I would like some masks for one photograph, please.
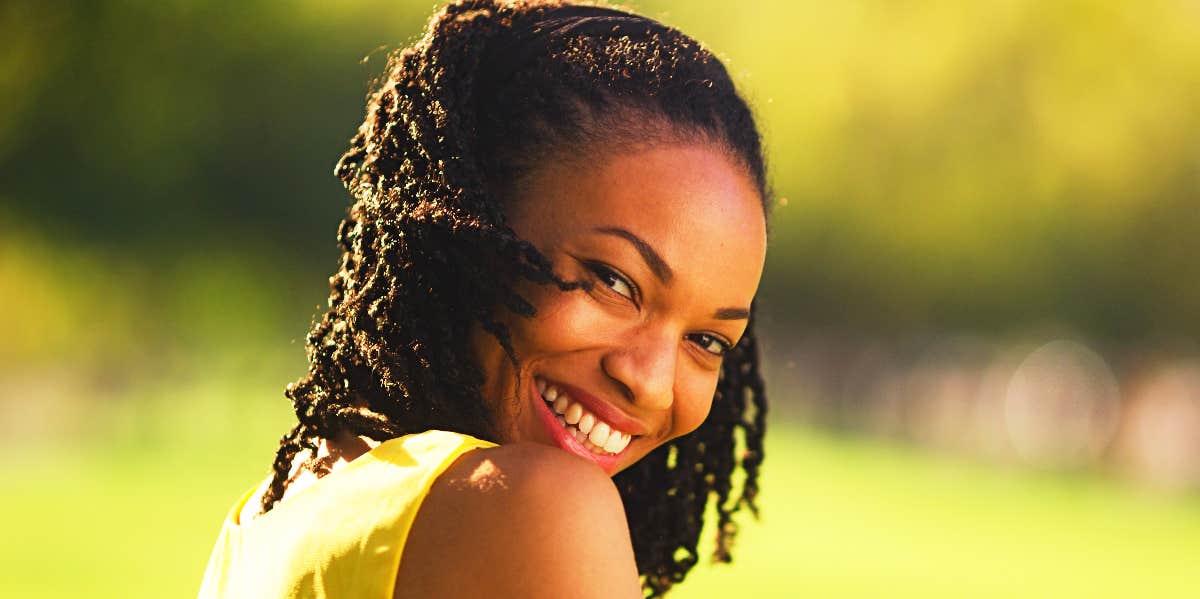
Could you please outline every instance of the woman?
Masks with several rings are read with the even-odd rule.
[[[335,170],[354,198],[338,233],[343,262],[331,281],[330,308],[308,336],[310,372],[287,390],[299,422],[281,441],[271,477],[233,508],[210,561],[200,596],[434,597],[475,596],[615,597],[663,594],[698,561],[697,543],[710,499],[715,502],[716,559],[728,561],[733,511],[754,507],[766,405],[752,330],[752,303],[764,263],[768,196],[759,137],[751,115],[720,62],[686,35],[649,19],[602,7],[459,0],[434,16],[422,40],[392,58],[387,78],[369,99],[365,121]]]

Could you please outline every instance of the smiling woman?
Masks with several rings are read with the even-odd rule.
[[[753,302],[765,260],[767,192],[759,137],[751,115],[720,62],[691,38],[653,20],[604,7],[466,0],[435,14],[422,41],[393,57],[387,78],[369,100],[366,119],[336,169],[355,200],[339,230],[343,265],[331,280],[330,309],[309,334],[309,373],[287,390],[299,422],[282,440],[271,477],[239,500],[225,523],[205,575],[201,597],[354,597],[563,596],[607,597],[663,594],[697,563],[697,541],[710,506],[716,515],[717,559],[728,560],[733,511],[754,504],[766,406],[753,334]],[[743,481],[735,494],[732,479],[740,468]]]
[[[555,445],[595,462],[610,475],[624,469],[664,443],[696,429],[709,412],[725,353],[741,339],[765,258],[766,233],[760,194],[740,166],[712,145],[682,142],[634,148],[599,158],[590,165],[547,165],[528,178],[525,194],[510,206],[508,217],[514,232],[537,247],[560,276],[587,284],[587,292],[564,292],[554,287],[527,283],[518,290],[538,309],[534,316],[504,319],[518,363],[491,337],[482,335],[476,341],[485,378],[481,396],[494,399],[490,409],[501,438]]]

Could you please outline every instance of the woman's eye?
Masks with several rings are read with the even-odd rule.
[[[629,281],[612,269],[604,265],[594,263],[589,266],[599,280],[615,292],[624,297],[632,301],[636,301],[635,290],[634,286]]]
[[[729,343],[714,335],[704,333],[696,334],[690,336],[692,341],[705,351],[717,356],[722,356],[731,348]]]

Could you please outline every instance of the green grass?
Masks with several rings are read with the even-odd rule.
[[[761,522],[744,524],[733,567],[704,567],[684,584],[684,597],[732,597],[753,590],[752,596],[881,597],[1199,597],[1200,501],[1151,495],[1095,476],[1055,476],[983,465],[868,441],[839,439],[803,430],[777,427],[769,447]]]
[[[733,566],[701,566],[678,591],[677,597],[905,596],[918,597],[1179,597],[1200,596],[1200,500],[1149,494],[1096,476],[1054,476],[979,464],[860,439],[848,439],[782,425],[773,428],[763,486],[761,522],[744,519]],[[139,411],[119,440],[89,443],[7,461],[2,467],[6,483],[0,506],[5,516],[5,543],[0,544],[0,597],[186,597],[194,594],[219,523],[230,503],[263,472],[285,416],[275,403],[249,411],[208,410],[198,399],[221,391],[202,388],[195,395]],[[161,426],[164,414],[175,414],[174,428]]]

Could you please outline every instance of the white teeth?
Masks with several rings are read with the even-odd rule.
[[[565,421],[569,424],[575,424],[579,422],[583,412],[582,408],[579,403],[574,403],[569,406],[564,414]]]
[[[590,413],[584,413],[576,425],[581,432],[586,435],[589,434],[595,424],[595,417]]]
[[[618,454],[631,442],[631,435],[614,429],[609,424],[598,419],[579,404],[571,400],[569,396],[550,384],[540,379],[535,379],[539,391],[555,415],[555,419],[582,445],[589,450],[598,453]]]
[[[589,434],[589,440],[599,447],[603,447],[610,436],[611,430],[608,424],[602,421],[596,423]]]
[[[619,453],[626,445],[630,437],[626,434],[614,431],[610,436],[604,446],[604,450],[610,453]]]

